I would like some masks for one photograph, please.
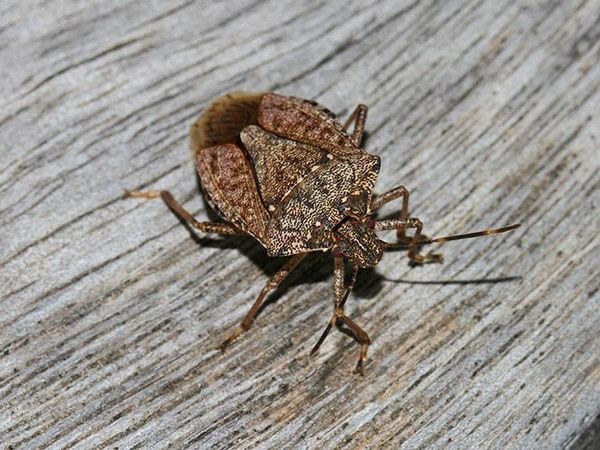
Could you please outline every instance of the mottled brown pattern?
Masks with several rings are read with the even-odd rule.
[[[259,197],[252,169],[242,150],[234,144],[224,144],[202,149],[196,152],[196,162],[202,185],[207,198],[213,208],[225,219],[257,239],[264,245],[268,246],[268,239],[266,235],[266,228],[269,217]]]
[[[314,102],[272,93],[261,94],[231,93],[219,98],[205,110],[192,129],[192,145],[196,150],[199,173],[203,187],[213,208],[225,219],[248,230],[266,247],[270,256],[284,256],[331,248],[334,242],[333,230],[346,217],[351,215],[361,217],[368,213],[373,189],[379,170],[379,157],[368,154],[358,147],[332,112]],[[240,148],[227,147],[227,151],[214,149],[207,152],[198,143],[221,141],[239,142]],[[357,139],[361,137],[367,110],[364,106],[364,113],[358,116]],[[254,191],[251,195],[244,192],[244,199],[236,205],[241,186]],[[257,192],[262,200],[262,209],[255,224]],[[220,165],[228,164],[229,158],[235,159],[235,170]],[[262,222],[264,210],[271,217],[266,225]],[[254,120],[257,113],[259,126],[246,124]],[[244,155],[249,156],[247,164],[240,162]],[[224,187],[229,184],[233,187],[230,192]],[[216,184],[220,186],[219,193],[214,192]],[[255,105],[261,99],[257,112]],[[239,136],[231,135],[237,129]],[[253,171],[247,167],[252,163]]]
[[[274,212],[268,226],[268,232],[271,237],[269,251],[272,256],[284,255],[330,248],[333,244],[333,228],[349,215],[364,216],[366,213],[371,191],[375,183],[378,166],[378,158],[364,153],[356,158],[346,159],[336,158],[322,165],[321,169],[310,174],[297,185],[287,201]]]
[[[367,268],[376,266],[380,261],[386,248],[385,243],[376,237],[373,227],[376,221],[364,223],[354,220],[349,220],[340,225],[336,231],[336,241],[332,249],[333,256],[346,256],[354,267],[359,268]]]
[[[361,152],[352,139],[343,130],[343,126],[330,111],[320,106],[315,102],[305,100],[294,97],[284,96],[272,93],[266,93],[262,99],[258,114],[258,123],[267,130],[284,137],[323,148],[337,155],[357,154]]]
[[[241,132],[241,139],[252,160],[256,174],[259,189],[263,200],[268,209],[272,210],[279,206],[281,202],[299,182],[312,172],[312,168],[320,169],[322,164],[328,161],[326,152],[314,146],[285,139],[268,132],[257,126],[248,126]]]

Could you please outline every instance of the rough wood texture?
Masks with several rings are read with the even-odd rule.
[[[600,4],[596,1],[396,1],[324,2],[270,1],[206,2],[66,1],[42,2],[7,0],[0,3],[0,227],[0,437],[5,448],[65,447],[342,448],[555,448],[597,445],[600,398],[599,192]],[[402,252],[387,254],[376,270],[361,274],[346,311],[373,337],[364,380],[351,373],[359,347],[347,336],[336,331],[313,360],[307,354],[332,313],[331,258],[319,254],[308,259],[258,318],[253,329],[223,356],[215,347],[239,321],[269,276],[281,265],[250,239],[194,238],[159,201],[121,200],[123,188],[166,188],[201,218],[211,216],[200,195],[188,146],[188,127],[210,100],[229,90],[270,90],[317,100],[345,117],[360,101],[370,106],[366,149],[383,157],[378,192],[402,183],[411,189],[412,214],[424,220],[427,234],[458,232],[521,221],[525,226],[507,236],[444,244],[445,264],[410,269]]]

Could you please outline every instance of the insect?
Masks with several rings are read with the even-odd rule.
[[[370,339],[367,333],[345,313],[345,304],[353,288],[360,269],[376,266],[389,248],[407,247],[409,260],[415,265],[442,261],[441,254],[420,254],[422,245],[500,233],[515,229],[519,224],[465,234],[430,239],[422,234],[422,221],[409,215],[409,191],[401,185],[381,195],[374,195],[373,190],[380,167],[380,158],[367,153],[361,147],[367,112],[366,105],[359,104],[344,124],[330,111],[315,102],[273,93],[232,92],[215,100],[191,127],[192,147],[202,189],[209,204],[225,222],[198,221],[176,201],[168,191],[126,191],[127,197],[161,198],[176,215],[201,232],[225,235],[249,234],[265,247],[270,257],[288,257],[280,270],[268,281],[238,327],[220,346],[222,352],[243,333],[249,330],[265,298],[298,266],[308,253],[318,251],[330,252],[333,256],[335,301],[332,316],[310,354],[316,352],[334,326],[344,325],[361,346],[355,371],[362,375]],[[376,220],[375,214],[385,203],[402,199],[399,219]],[[378,238],[377,231],[396,230],[397,242],[389,243]],[[407,230],[415,230],[410,237]]]

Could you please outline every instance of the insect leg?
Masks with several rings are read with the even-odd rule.
[[[339,318],[348,328],[352,333],[356,340],[361,346],[359,357],[355,370],[355,372],[363,376],[364,376],[363,368],[364,362],[367,356],[368,346],[370,345],[371,341],[367,333],[358,325],[354,322],[342,312],[342,314]]]
[[[292,256],[284,265],[266,284],[261,291],[254,303],[237,328],[219,347],[222,352],[244,332],[249,330],[264,300],[269,293],[278,287],[299,264],[305,257],[306,253]]]
[[[406,220],[397,219],[376,221],[375,224],[375,231],[393,230],[394,229],[398,230],[415,229],[415,232],[412,238],[405,238],[404,242],[402,240],[396,244],[388,244],[388,248],[392,248],[398,245],[406,245],[408,240],[409,249],[408,254],[410,261],[416,264],[421,264],[433,262],[438,263],[443,262],[443,257],[441,254],[431,253],[424,255],[418,253],[419,248],[423,243],[423,235],[421,235],[423,223],[417,218],[410,218]]]
[[[356,145],[360,145],[364,132],[365,125],[367,116],[368,107],[363,104],[359,104],[347,120],[343,126],[344,131],[347,131],[348,127],[354,122],[354,128],[351,136],[353,141]]]
[[[408,257],[411,262],[418,264],[423,264],[428,262],[432,262],[443,263],[443,257],[441,254],[429,253],[425,255],[421,255],[418,253],[419,247],[419,242],[421,239],[421,233],[423,224],[418,218],[413,218],[409,220],[408,228],[415,228],[415,232],[412,238],[412,240],[409,248]]]
[[[334,313],[324,331],[316,344],[309,354],[313,355],[317,352],[332,328],[336,323],[338,318],[336,314],[337,309],[341,307],[342,308],[354,284],[354,280],[351,281],[351,285],[346,289],[344,285],[345,273],[343,258],[339,257],[334,257],[334,292],[335,298]]]
[[[385,204],[398,198],[402,197],[402,208],[400,214],[400,220],[406,222],[408,218],[409,192],[404,186],[398,186],[383,194],[374,196],[371,201],[370,211],[375,211]],[[407,239],[405,233],[406,227],[396,227],[398,240],[409,244],[410,239]]]
[[[352,276],[348,286],[344,285],[345,272],[343,258],[337,256],[334,260],[334,283],[335,301],[334,312],[324,331],[316,344],[311,351],[311,355],[314,355],[324,341],[333,326],[341,322],[348,328],[357,342],[362,346],[355,371],[363,376],[363,363],[366,358],[368,346],[371,342],[367,333],[353,321],[345,315],[344,306],[347,299],[354,286],[358,271],[357,267],[353,269]]]
[[[198,221],[174,199],[170,192],[166,191],[158,191],[154,190],[148,191],[133,191],[125,190],[125,197],[152,199],[160,197],[176,216],[185,221],[194,228],[206,233],[213,233],[227,235],[242,234],[239,230],[232,225],[227,223],[203,222]]]

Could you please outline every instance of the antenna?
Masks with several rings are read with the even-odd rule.
[[[488,229],[480,231],[463,234],[447,236],[424,240],[417,241],[417,244],[423,244],[440,243],[449,241],[465,239],[477,237],[502,233],[513,230],[519,227],[522,224],[513,224],[511,225],[494,229]]]

